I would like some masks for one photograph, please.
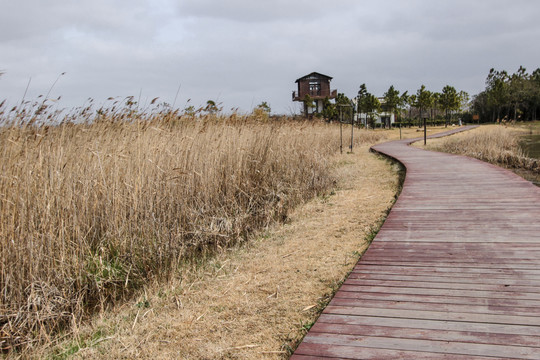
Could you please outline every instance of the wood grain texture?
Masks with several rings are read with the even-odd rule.
[[[399,161],[406,167],[407,173],[402,192],[375,239],[293,355],[293,360],[312,359],[540,359],[540,188],[504,169],[470,158],[426,151],[408,146],[410,139],[376,145],[372,149]]]

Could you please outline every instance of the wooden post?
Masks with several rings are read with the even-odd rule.
[[[340,111],[340,153],[343,154],[343,140],[342,123],[342,114]]]
[[[424,131],[424,145],[426,145],[427,137],[426,121],[426,118],[423,119]]]
[[[401,122],[400,123],[399,127],[400,133],[400,141],[402,139],[402,135]]]
[[[353,149],[353,145],[354,129],[354,119],[355,118],[351,117],[351,142],[350,149],[352,154]]]

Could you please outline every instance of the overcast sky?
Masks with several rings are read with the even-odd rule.
[[[82,105],[88,97],[102,104],[109,97],[141,96],[141,104],[155,97],[172,104],[180,87],[176,107],[184,108],[186,102],[198,106],[210,99],[223,103],[224,111],[236,108],[245,113],[264,100],[269,103],[274,113],[291,113],[296,107],[290,99],[295,79],[314,71],[333,76],[332,87],[352,98],[361,84],[365,82],[369,91],[380,96],[393,84],[400,91],[414,92],[424,83],[431,91],[440,91],[444,85],[450,84],[473,95],[482,90],[489,69],[493,67],[514,72],[522,65],[530,72],[540,66],[540,2],[536,0],[381,0],[377,1],[349,0],[105,0],[0,0],[0,69],[6,73],[0,77],[0,101],[7,98],[10,104],[20,101],[31,78],[27,99],[46,94],[59,75],[65,71],[52,90],[50,97],[62,96],[61,104],[66,107]]]

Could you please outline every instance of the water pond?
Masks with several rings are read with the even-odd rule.
[[[534,134],[530,135],[525,135],[521,136],[520,146],[529,158],[533,158],[540,159],[540,134]]]
[[[520,146],[525,153],[527,157],[533,158],[540,159],[540,134],[533,134],[525,135],[521,136]],[[530,181],[536,185],[540,187],[540,173],[537,171],[532,171],[521,169],[513,169],[519,175]]]

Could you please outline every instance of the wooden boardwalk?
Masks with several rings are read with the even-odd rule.
[[[408,140],[375,145],[374,150],[397,159],[407,167],[407,173],[402,193],[374,241],[293,355],[292,360],[325,359],[540,359],[540,189],[507,170],[476,160],[459,156],[430,152],[408,146]]]

